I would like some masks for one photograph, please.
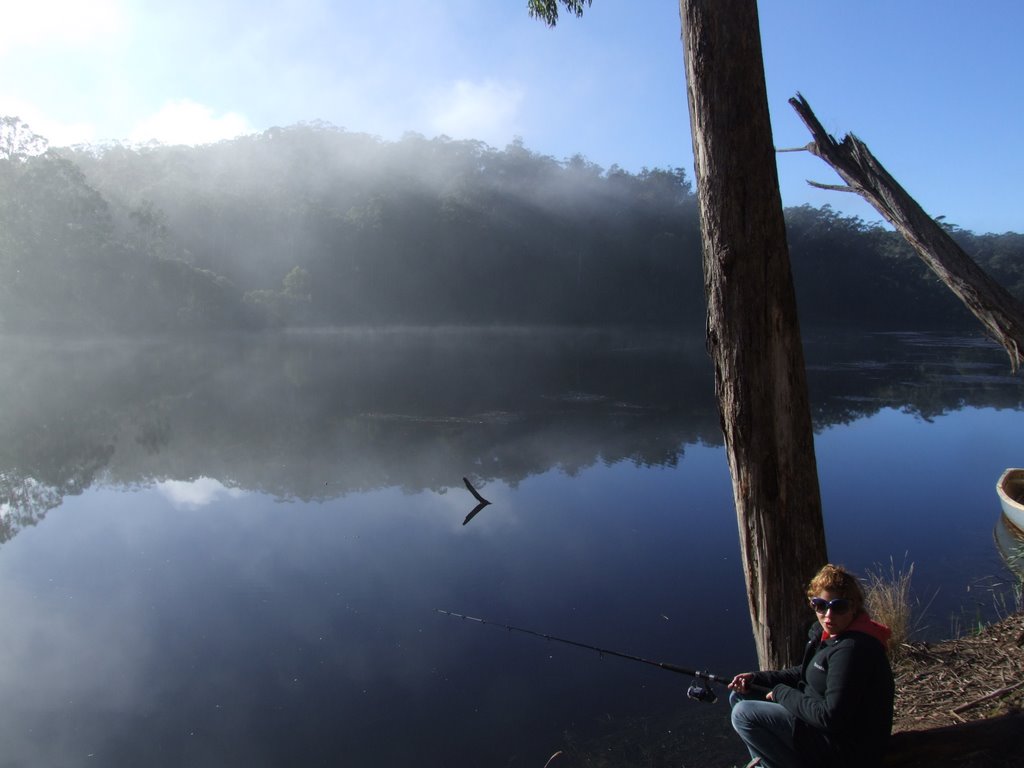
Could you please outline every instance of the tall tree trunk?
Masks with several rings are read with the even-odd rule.
[[[732,480],[753,629],[760,665],[776,669],[794,662],[801,651],[809,618],[804,595],[805,584],[827,558],[805,372],[767,102],[756,0],[679,0],[702,240],[707,305],[707,344],[714,363],[716,388]]]
[[[813,141],[804,148],[821,158],[835,170],[848,186],[826,185],[810,182],[813,186],[857,193],[870,203],[914,248],[922,259],[980,321],[987,332],[1005,348],[1009,356],[1012,372],[1020,368],[1024,351],[1024,306],[977,265],[952,238],[895,180],[856,136],[849,134],[840,143],[825,131],[805,99],[799,95],[789,101],[812,134]]]

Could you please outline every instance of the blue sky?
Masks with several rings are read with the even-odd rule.
[[[16,114],[57,145],[115,139],[200,143],[314,119],[395,140],[407,131],[481,140],[500,149],[518,135],[531,150],[560,159],[579,153],[605,168],[682,167],[693,177],[677,0],[597,0],[581,21],[567,16],[553,31],[527,16],[525,0],[280,0],[181,0],[171,3],[149,0],[0,0],[0,114]],[[853,131],[929,213],[978,232],[1024,231],[1024,211],[1014,185],[1024,174],[1019,138],[1024,122],[1024,49],[1018,38],[1024,26],[1024,4],[1016,0],[856,0],[765,0],[759,4],[769,97],[776,147],[804,146],[810,138],[786,100],[799,90],[834,136]],[[813,190],[804,181],[838,182],[830,168],[804,152],[778,155],[784,205],[829,205],[874,222],[878,214],[854,195]]]

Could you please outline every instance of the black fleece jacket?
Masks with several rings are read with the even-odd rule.
[[[816,622],[810,629],[802,664],[784,670],[756,672],[751,683],[772,688],[774,700],[795,716],[794,742],[807,768],[822,766],[873,766],[881,764],[891,730],[893,717],[894,681],[884,646],[877,638],[863,632],[849,630],[822,642],[822,628]]]

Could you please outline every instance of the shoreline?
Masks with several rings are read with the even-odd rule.
[[[935,642],[903,643],[891,659],[896,688],[893,734],[906,734],[916,741],[917,733],[994,719],[1024,710],[1024,611],[1018,611],[968,636]],[[747,754],[720,710],[689,708],[657,715],[604,723],[604,734],[593,734],[579,741],[567,732],[565,740],[549,768],[664,768],[695,765],[736,766],[744,764]],[[980,754],[974,762],[961,755],[963,765],[994,767],[1003,764],[991,754],[992,748],[1000,752],[997,734],[974,733],[967,737]],[[915,750],[894,749],[886,765],[917,765]],[[677,727],[681,721],[701,720],[701,739],[695,742]],[[930,756],[936,765],[952,765],[948,754]]]

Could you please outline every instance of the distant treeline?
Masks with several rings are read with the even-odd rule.
[[[46,142],[15,118],[1,118],[0,133],[0,330],[19,332],[139,332],[352,324],[702,324],[704,312],[696,200],[683,169],[604,170],[578,155],[563,162],[531,151],[518,140],[500,151],[478,142],[408,135],[395,143],[321,124],[303,124],[207,146],[85,147],[44,151]],[[899,235],[826,208],[803,206],[786,212],[801,321],[807,324],[870,328],[972,327],[967,311],[927,271]],[[1008,289],[1024,300],[1024,236],[1015,233],[978,235],[947,225],[969,254]]]

